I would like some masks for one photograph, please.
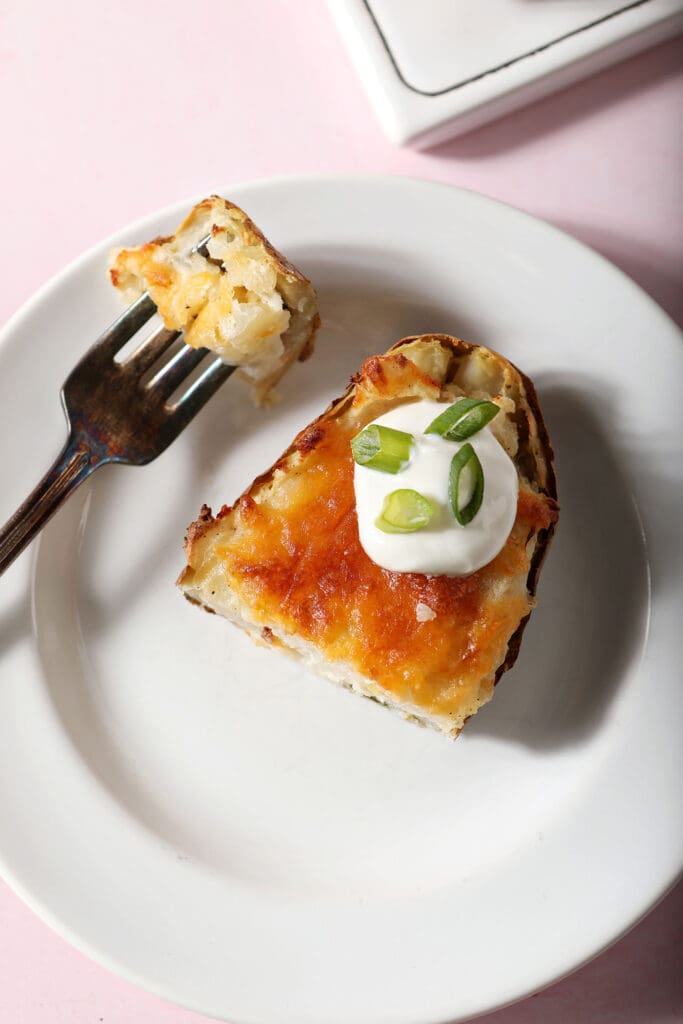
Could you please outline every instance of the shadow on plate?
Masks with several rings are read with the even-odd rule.
[[[546,751],[587,741],[598,729],[620,684],[641,654],[646,634],[649,603],[649,571],[639,513],[603,428],[611,418],[604,394],[597,400],[594,381],[573,379],[570,387],[537,381],[543,411],[555,449],[561,511],[560,522],[541,577],[538,608],[532,614],[515,668],[499,682],[493,702],[481,710],[462,735],[467,742],[485,734]]]
[[[21,640],[30,632],[30,598],[27,591],[22,597],[0,615],[0,660],[6,654]]]

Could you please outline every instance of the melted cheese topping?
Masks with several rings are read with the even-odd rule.
[[[213,587],[225,584],[248,609],[251,621],[314,643],[328,660],[348,663],[356,672],[375,681],[398,700],[411,703],[431,713],[453,715],[455,720],[473,712],[493,689],[495,671],[504,660],[509,640],[533,605],[525,586],[530,566],[528,543],[536,531],[548,527],[556,515],[545,499],[525,484],[520,485],[514,525],[500,553],[485,567],[462,578],[390,571],[372,562],[360,543],[353,481],[354,463],[348,441],[356,430],[331,420],[299,439],[300,460],[254,496],[243,496],[233,510],[224,509],[202,544],[201,567],[196,565],[195,582],[211,577]]]

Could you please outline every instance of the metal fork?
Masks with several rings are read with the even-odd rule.
[[[145,376],[181,335],[162,327],[150,335],[126,361],[117,362],[114,357],[157,310],[148,293],[144,293],[100,337],[69,374],[61,390],[62,403],[67,417],[69,433],[65,446],[47,473],[26,500],[0,531],[0,576],[42,528],[67,497],[102,464],[114,462],[143,465],[155,459],[175,439],[234,370],[217,357],[188,387],[176,404],[168,401],[207,354],[209,350],[184,347],[155,370],[153,377],[145,382]]]

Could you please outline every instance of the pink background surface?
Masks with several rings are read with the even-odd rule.
[[[0,10],[0,122],[3,128],[1,201],[5,244],[0,322],[4,322],[44,281],[87,247],[128,222],[178,199],[228,188],[232,182],[284,173],[356,171],[393,172],[445,181],[487,193],[555,223],[599,250],[639,282],[679,323],[683,323],[683,116],[683,51],[679,38],[491,125],[425,153],[399,149],[383,137],[322,0],[232,0],[98,4],[74,0],[58,5],[10,0]],[[0,1021],[21,1024],[108,1024],[143,1021],[152,1024],[189,1024],[204,1019],[139,991],[96,966],[55,936],[0,882]],[[682,1021],[683,888],[680,884],[644,922],[596,961],[532,999],[482,1019],[488,1024],[665,1023]]]

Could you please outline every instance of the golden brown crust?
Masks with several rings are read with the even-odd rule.
[[[557,514],[555,519],[546,527],[539,532],[527,579],[527,590],[531,596],[535,597],[540,573],[556,529],[559,513],[559,509],[556,474],[554,463],[554,451],[541,410],[534,383],[518,369],[517,370],[524,383],[529,410],[537,429],[542,453],[543,468],[545,472],[544,491]],[[525,629],[530,619],[530,613],[522,621],[510,640],[505,660],[496,672],[495,683],[497,684],[503,674],[513,667],[518,657]]]
[[[178,235],[193,233],[195,226],[203,222],[203,213],[210,218],[216,217],[217,210],[223,210],[242,226],[244,242],[263,247],[279,273],[303,284],[310,285],[309,279],[290,262],[269,240],[251,219],[246,212],[226,198],[214,194],[197,203],[171,236],[159,236],[139,246],[117,250],[109,270],[110,278],[115,286],[119,286],[128,269],[127,262],[132,258],[141,265],[145,258],[153,254],[175,240]],[[222,228],[213,222],[210,227],[211,234],[218,235]]]
[[[278,250],[274,246],[243,210],[231,201],[217,195],[213,195],[200,203],[199,205],[209,211],[213,210],[216,204],[222,204],[225,210],[229,211],[241,221],[244,229],[245,239],[249,244],[262,245],[281,274],[296,280],[305,285],[310,285],[309,279],[302,273]],[[217,225],[212,225],[212,234],[218,234],[220,230]]]
[[[491,695],[495,682],[515,661],[531,608],[541,564],[551,538],[558,512],[552,450],[533,384],[510,363],[488,350],[445,335],[404,338],[385,355],[367,359],[345,393],[298,435],[272,468],[257,478],[232,507],[225,507],[214,520],[205,507],[186,538],[187,565],[178,582],[185,592],[210,601],[202,587],[208,567],[256,629],[277,630],[277,640],[294,647],[300,640],[368,682],[363,692],[453,734]],[[358,541],[349,439],[358,429],[398,403],[421,398],[452,400],[451,393],[464,394],[473,382],[492,393],[507,411],[499,440],[505,445],[522,443],[514,458],[521,476],[517,518],[508,542],[492,564],[464,578],[428,577],[412,573],[391,573],[371,563]],[[415,620],[414,608],[422,600],[438,613],[434,621]]]

